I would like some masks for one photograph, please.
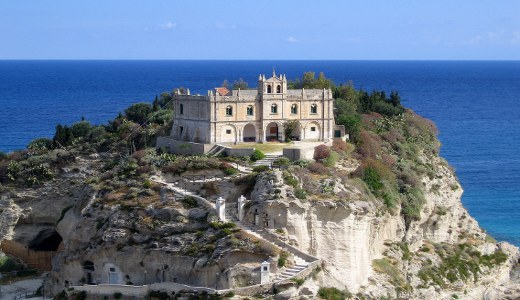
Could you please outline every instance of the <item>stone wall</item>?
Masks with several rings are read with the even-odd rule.
[[[208,144],[188,142],[176,140],[171,137],[157,137],[156,148],[169,148],[170,153],[186,155],[203,154],[208,152],[213,146],[212,144]]]
[[[139,286],[127,285],[120,285],[104,284],[94,285],[72,286],[72,289],[67,291],[68,295],[78,291],[85,291],[89,294],[94,295],[102,295],[111,296],[116,293],[120,293],[126,296],[144,298],[148,295],[150,291],[154,291],[177,292],[185,290],[198,291],[204,291],[210,293],[215,293],[214,289],[202,287],[196,287],[170,282],[165,282],[161,283],[156,283],[148,285]]]
[[[12,240],[3,240],[1,244],[1,250],[6,254],[14,256],[20,259],[26,263],[30,267],[42,271],[50,271],[52,268],[52,258],[56,255],[57,251],[35,251],[27,248],[27,246]]]

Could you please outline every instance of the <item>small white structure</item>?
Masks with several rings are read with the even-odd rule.
[[[269,283],[270,271],[270,266],[269,262],[265,261],[261,264],[261,284]]]
[[[246,199],[242,194],[238,199],[238,213],[237,217],[239,221],[243,221],[242,220],[244,216],[244,208],[246,200]]]
[[[221,197],[219,197],[216,201],[216,208],[218,217],[220,221],[224,222],[226,221],[225,212],[225,199],[224,199]]]

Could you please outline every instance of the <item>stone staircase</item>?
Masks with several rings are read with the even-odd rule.
[[[282,155],[276,154],[266,154],[264,158],[255,162],[250,165],[253,167],[263,165],[271,167],[273,162],[274,161]]]
[[[308,261],[301,257],[297,252],[304,253],[290,246],[288,246],[272,233],[264,229],[257,228],[251,224],[244,223],[238,220],[238,209],[237,202],[226,203],[225,217],[227,222],[232,222],[236,224],[238,228],[242,230],[248,234],[274,246],[281,251],[285,251],[290,253],[293,255],[295,264],[293,266],[285,268],[280,271],[275,275],[270,278],[274,278],[270,282],[275,283],[288,280],[309,268],[314,267],[319,260],[318,258]],[[156,178],[152,179],[156,182],[164,184],[175,192],[187,195],[192,194],[191,192],[181,189],[180,187],[174,186]],[[211,260],[218,260],[224,253],[226,251],[224,246],[217,245],[210,259]],[[209,201],[199,196],[193,195],[194,197],[203,199],[209,203]],[[277,158],[277,154],[270,157],[273,160]],[[214,208],[213,204],[210,205]]]
[[[292,278],[293,277],[305,269],[309,264],[310,263],[301,258],[295,255],[294,257],[295,261],[295,265],[293,267],[287,268],[277,275],[274,280],[276,282],[281,281]]]
[[[237,227],[251,235],[255,236],[255,237],[273,245],[280,250],[289,252],[293,255],[295,263],[294,266],[288,267],[283,269],[277,274],[273,277],[272,282],[278,282],[290,279],[297,275],[308,267],[310,263],[296,254],[297,253],[292,253],[291,249],[286,247],[284,243],[280,241],[277,243],[265,238],[264,236],[267,232],[262,229],[257,229],[252,226],[239,221],[237,217],[238,208],[234,205],[226,203],[226,221],[235,223]]]
[[[220,155],[224,150],[225,152],[225,147],[221,145],[217,144],[215,144],[206,154],[206,155],[211,156],[216,156]]]

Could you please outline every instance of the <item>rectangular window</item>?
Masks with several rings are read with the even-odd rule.
[[[115,268],[110,268],[110,272],[115,272]]]
[[[252,106],[248,106],[247,109],[247,115],[249,116],[253,116],[253,108]]]
[[[226,109],[226,116],[232,116],[233,114],[233,108],[230,106],[229,105]]]
[[[341,130],[335,130],[334,133],[334,137],[336,138],[340,138],[341,136]]]
[[[231,134],[231,130],[229,129],[227,129],[226,132],[226,134]]]
[[[180,135],[182,135],[184,127],[183,129],[183,126],[181,126],[179,127]]]
[[[316,132],[316,127],[311,127],[310,130],[314,132],[315,130]]]

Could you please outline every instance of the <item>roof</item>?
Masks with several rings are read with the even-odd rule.
[[[224,96],[227,95],[230,91],[225,87],[218,87],[217,89],[216,87],[216,91],[220,96]]]

